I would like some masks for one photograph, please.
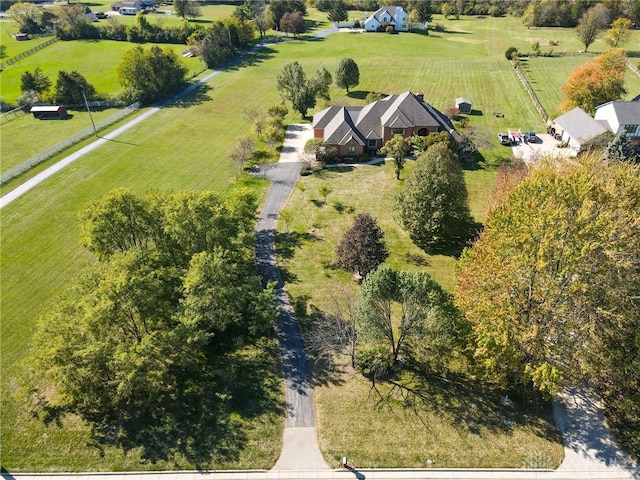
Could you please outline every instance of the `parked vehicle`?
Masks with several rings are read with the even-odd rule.
[[[536,143],[538,139],[538,138],[535,133],[536,132],[528,131],[524,133],[524,140],[530,143]]]
[[[499,141],[502,145],[511,145],[511,140],[508,134],[503,132],[501,132],[497,134],[497,137]]]

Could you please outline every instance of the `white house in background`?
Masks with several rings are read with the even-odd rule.
[[[597,120],[592,117],[579,106],[568,112],[553,120],[551,133],[560,136],[561,141],[566,142],[570,148],[577,152],[589,147],[592,144],[597,142],[606,134],[610,132],[608,123],[604,120]]]
[[[408,18],[407,20],[408,15],[404,8],[399,6],[383,6],[365,20],[364,27],[365,31],[373,32],[378,31],[379,27],[385,22],[394,27],[396,31],[408,31],[409,27]]]
[[[597,107],[594,118],[597,120],[603,120],[607,122],[611,131],[615,134],[622,132],[626,135],[633,141],[640,142],[640,101],[614,101],[608,102]]]

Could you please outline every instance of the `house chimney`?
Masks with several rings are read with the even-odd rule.
[[[420,101],[424,101],[424,93],[422,92],[418,92],[416,95],[416,96]]]

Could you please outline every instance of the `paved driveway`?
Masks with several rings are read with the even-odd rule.
[[[539,140],[535,143],[524,143],[512,147],[514,157],[522,159],[528,163],[536,163],[539,159],[543,157],[564,158],[575,157],[576,153],[571,148],[558,148],[556,144],[560,143],[550,135],[545,133],[546,134],[538,134]]]
[[[279,161],[281,163],[295,163],[304,161],[303,155],[304,147],[307,141],[313,138],[313,130],[311,124],[292,124],[287,127]]]

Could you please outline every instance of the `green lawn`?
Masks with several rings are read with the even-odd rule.
[[[54,86],[59,70],[78,71],[96,88],[97,92],[115,96],[122,92],[122,88],[116,79],[116,68],[124,54],[137,45],[129,43],[103,40],[99,41],[86,40],[65,42],[60,41],[46,47],[16,64],[9,67],[2,72],[2,82],[0,94],[5,101],[14,102],[20,94],[20,80],[23,73],[28,70],[32,71],[38,66],[51,80]],[[183,60],[189,69],[189,76],[197,74],[205,68],[198,58],[188,58]],[[169,48],[179,54],[184,50],[184,46],[180,45],[161,44],[160,46]],[[149,49],[150,45],[141,44],[145,48]]]
[[[383,382],[378,383],[383,398],[370,389],[370,383],[344,364],[336,371],[324,371],[321,364],[315,364],[317,421],[321,447],[329,463],[337,465],[345,453],[356,467],[426,467],[425,459],[432,459],[437,467],[455,468],[520,467],[527,456],[537,453],[547,454],[555,467],[562,460],[562,443],[554,425],[549,403],[518,398],[518,408],[512,411],[501,407],[497,399],[505,393],[495,386],[472,379],[463,373],[446,380],[436,377],[421,378],[412,386],[423,391],[429,401],[421,401],[410,395],[411,408],[407,408],[398,390],[387,399],[391,387]],[[406,232],[400,228],[393,215],[394,199],[404,183],[396,181],[392,164],[381,166],[365,166],[340,170],[329,169],[314,175],[300,178],[299,186],[290,199],[286,208],[294,213],[294,219],[287,225],[280,221],[278,256],[288,292],[304,325],[307,320],[304,314],[316,309],[330,313],[334,301],[347,291],[357,291],[358,285],[351,275],[334,267],[336,247],[358,213],[369,213],[376,218],[384,233],[390,256],[386,263],[398,269],[427,271],[448,290],[453,290],[455,258],[438,255],[428,255],[413,245]],[[470,191],[470,204],[477,221],[485,218],[490,189],[495,179],[495,168],[486,167],[465,171],[465,177]],[[317,189],[322,182],[329,182],[334,188],[325,206]],[[415,164],[409,161],[401,177],[405,179]],[[512,426],[504,425],[503,420],[515,422]]]
[[[27,113],[18,116],[8,115],[9,121],[3,119],[0,130],[0,144],[2,144],[2,158],[0,164],[0,171],[5,171],[87,128],[92,129],[91,120],[87,111],[70,110],[69,117],[63,120],[40,120]],[[112,108],[101,110],[96,110],[91,113],[95,124],[117,113],[118,109]],[[38,140],[34,142],[34,133]]]
[[[3,62],[8,59],[14,57],[51,39],[51,36],[47,36],[32,38],[26,41],[18,41],[11,36],[19,31],[10,20],[2,19],[0,22],[0,62]]]
[[[322,65],[333,72],[342,56],[354,57],[360,68],[361,83],[348,98],[343,90],[332,88],[332,103],[360,103],[368,91],[398,93],[406,90],[423,91],[427,100],[440,110],[452,105],[458,95],[471,98],[479,114],[470,116],[471,125],[486,133],[490,145],[482,151],[486,168],[466,171],[474,216],[483,218],[495,173],[492,164],[507,159],[510,152],[498,148],[493,132],[511,127],[540,129],[543,124],[502,52],[513,42],[525,43],[530,33],[512,18],[479,20],[471,18],[445,24],[453,32],[430,35],[342,34],[311,42],[285,42],[266,48],[238,66],[216,77],[189,99],[161,111],[142,124],[73,164],[2,210],[0,265],[2,281],[0,338],[2,342],[2,466],[9,470],[91,470],[154,469],[168,466],[142,464],[134,451],[127,455],[108,446],[101,458],[97,449],[88,445],[88,429],[72,418],[65,429],[47,427],[31,417],[19,393],[22,359],[34,324],[46,305],[66,290],[93,258],[78,245],[78,213],[87,202],[116,187],[127,187],[138,193],[151,189],[226,189],[234,180],[233,168],[229,158],[235,137],[248,132],[250,126],[242,113],[248,108],[265,109],[280,101],[274,78],[286,63],[296,60],[309,72]],[[350,277],[325,265],[332,260],[335,242],[353,215],[348,207],[384,214],[377,202],[388,205],[397,185],[388,166],[344,172],[325,172],[326,178],[336,185],[327,207],[317,207],[309,201],[317,197],[314,177],[306,178],[307,191],[294,193],[291,206],[299,204],[310,217],[298,220],[290,259],[283,259],[294,298],[300,298],[311,290],[313,303],[323,308],[331,288],[351,282]],[[395,227],[387,208],[384,227],[392,253],[391,264],[398,267],[428,269],[448,290],[453,286],[453,258],[425,256],[407,241],[406,234]],[[257,422],[249,440],[256,450],[220,467],[265,468],[271,466],[280,437],[281,419],[265,418]],[[331,458],[337,448],[330,436],[320,439]],[[102,42],[77,42],[86,49],[105,47]],[[112,50],[132,48],[130,44],[107,42]],[[266,184],[251,180],[250,185],[263,195]],[[100,75],[86,69],[88,80],[98,83]],[[115,65],[117,54],[103,51],[103,56]],[[319,412],[331,412],[331,404],[319,403]],[[296,114],[290,113],[287,121],[300,121]],[[66,49],[54,56],[68,59]],[[63,48],[78,48],[72,42],[62,44]],[[498,110],[504,113],[504,119],[492,116]],[[81,72],[81,61],[70,60]],[[96,51],[84,59],[92,63]],[[534,434],[522,443],[537,441]],[[328,397],[319,390],[318,401]],[[390,189],[378,189],[379,185],[390,185]],[[326,107],[322,101],[314,111]]]
[[[558,108],[563,98],[561,89],[572,70],[578,66],[593,60],[593,55],[586,54],[577,56],[551,57],[532,57],[521,62],[520,67],[539,100],[551,118],[555,118],[561,113]],[[626,69],[625,86],[628,92],[624,100],[629,100],[640,94],[640,77],[630,69]],[[640,41],[640,35],[638,35],[638,41]]]

